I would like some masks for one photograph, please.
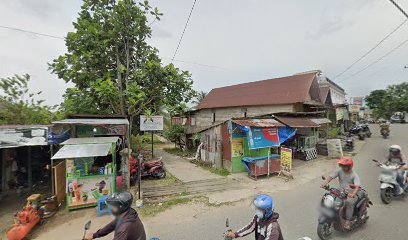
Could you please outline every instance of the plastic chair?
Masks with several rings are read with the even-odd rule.
[[[109,205],[106,204],[106,201],[108,197],[107,195],[103,195],[98,199],[97,204],[97,211],[98,211],[97,215],[99,218],[102,214],[107,213],[110,215],[112,215],[111,209],[110,209]]]

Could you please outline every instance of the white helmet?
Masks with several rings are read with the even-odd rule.
[[[398,145],[392,145],[388,148],[391,150],[393,150],[393,149],[401,151],[403,149]]]

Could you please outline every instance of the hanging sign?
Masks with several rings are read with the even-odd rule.
[[[149,116],[141,115],[140,118],[140,130],[143,131],[162,131],[163,129],[163,116]]]
[[[278,128],[264,128],[250,127],[249,131],[247,133],[249,148],[252,149],[264,148],[267,147],[278,146],[280,145],[278,132]]]
[[[291,173],[292,165],[292,150],[288,148],[281,147],[281,155],[280,153],[281,161],[281,171],[285,171],[287,173]]]

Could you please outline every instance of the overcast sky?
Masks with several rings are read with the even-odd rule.
[[[299,72],[317,69],[321,69],[326,76],[332,78],[365,53],[404,20],[404,16],[387,0],[288,0],[284,1],[270,0],[198,0],[176,58],[175,65],[180,68],[191,72],[194,80],[194,87],[198,90],[208,91],[216,87],[289,75]],[[33,90],[41,90],[48,104],[56,104],[60,103],[67,84],[48,71],[47,63],[66,51],[64,41],[0,28],[0,78],[16,74],[30,73],[33,80],[31,86]],[[64,37],[68,31],[73,31],[72,22],[76,19],[82,0],[0,0],[0,25],[14,27]],[[383,88],[389,84],[399,83],[408,80],[408,69],[403,69],[408,63],[406,58],[408,51],[408,43],[371,67],[352,78],[345,79],[379,58],[404,41],[408,39],[408,22],[402,28],[362,61],[336,80],[345,88],[349,96],[365,95],[371,90]],[[157,6],[164,15],[162,20],[153,24],[153,37],[149,40],[150,44],[158,48],[164,63],[168,63],[175,50],[194,0],[153,0],[150,5]],[[407,1],[397,0],[403,8],[408,9]],[[199,63],[200,65],[181,61]]]

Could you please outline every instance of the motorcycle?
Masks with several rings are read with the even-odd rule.
[[[137,181],[139,165],[139,161],[141,161],[141,170],[142,168],[141,175],[143,177],[152,177],[157,179],[161,179],[166,177],[166,173],[165,169],[164,164],[161,157],[156,159],[153,159],[149,161],[144,161],[143,156],[139,154],[138,158],[134,158],[132,156],[130,159],[130,172],[131,174],[130,179],[131,185],[134,185]]]
[[[370,138],[372,134],[372,133],[368,125],[369,124],[362,124],[361,127],[367,138]]]
[[[389,125],[387,124],[384,124],[380,125],[380,132],[384,139],[386,139],[389,135],[390,130],[389,129]]]
[[[349,133],[351,135],[357,135],[359,139],[360,140],[364,140],[366,136],[366,135],[363,130],[361,126],[357,125],[355,125],[350,128]]]
[[[398,171],[401,167],[405,165],[405,163],[397,164],[387,162],[385,163],[379,163],[379,161],[373,159],[377,166],[378,166],[382,169],[379,177],[381,193],[381,198],[382,202],[386,204],[390,204],[393,198],[407,195],[406,194],[406,190],[400,186],[400,185],[397,181]],[[404,171],[403,177],[404,181],[404,186],[407,186],[406,177],[407,179],[407,171]]]
[[[346,138],[345,145],[344,149],[349,152],[352,152],[354,149],[354,140],[351,134],[349,134],[351,133],[347,134]]]
[[[366,223],[369,217],[367,209],[373,203],[369,200],[368,196],[364,190],[359,191],[356,197],[358,197],[358,200],[355,206],[354,215],[352,221],[350,229],[345,229],[346,218],[345,220],[346,201],[348,195],[346,191],[335,188],[330,187],[328,184],[324,189],[328,192],[322,197],[320,211],[320,215],[318,221],[317,233],[320,239],[325,240],[329,239],[332,234],[333,229],[343,232],[347,232],[357,228]],[[323,175],[322,178],[324,180],[326,179]],[[350,187],[355,187],[351,185]]]

